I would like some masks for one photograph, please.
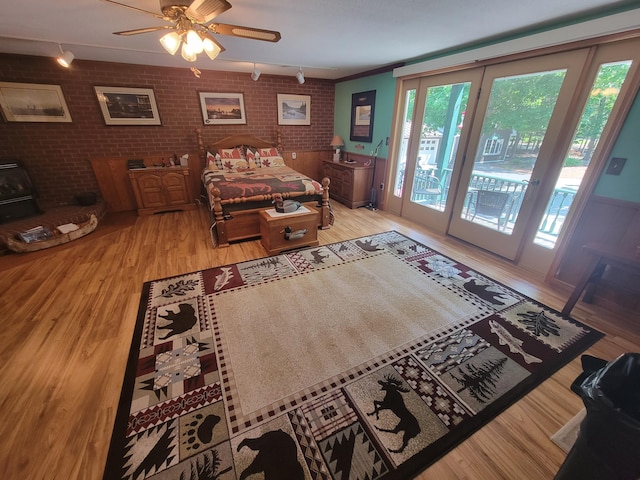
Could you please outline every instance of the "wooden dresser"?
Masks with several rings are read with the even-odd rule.
[[[337,162],[330,160],[323,160],[323,168],[324,176],[330,177],[330,197],[347,206],[352,209],[369,204],[370,199],[370,194],[373,171],[373,166],[366,166],[359,162],[352,164]]]
[[[196,208],[191,191],[190,171],[188,167],[151,167],[149,168],[129,170],[129,176],[136,200],[138,215],[148,215],[156,213],[177,210],[190,210]]]

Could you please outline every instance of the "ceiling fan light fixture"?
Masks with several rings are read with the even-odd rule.
[[[180,47],[182,40],[181,36],[176,32],[174,31],[164,35],[160,38],[160,42],[166,51],[172,55],[175,55]]]
[[[261,72],[258,68],[257,70],[256,66],[254,62],[254,67],[252,72],[251,75],[251,79],[254,81],[258,81],[259,78],[261,74]]]
[[[195,62],[197,58],[197,54],[192,50],[187,42],[184,42],[182,45],[181,54],[183,58],[187,61],[191,62]]]
[[[211,60],[214,60],[224,49],[214,40],[209,37],[211,36],[205,36],[202,41],[204,51]]]
[[[299,84],[303,84],[305,83],[305,79],[304,74],[301,67],[300,67],[298,72],[295,75]]]
[[[60,47],[61,53],[61,55],[56,59],[59,65],[60,65],[66,68],[69,68],[74,59],[74,55],[71,51],[67,50],[66,51],[62,51],[62,47]]]
[[[202,52],[204,48],[203,45],[203,41],[199,34],[194,30],[192,29],[187,32],[186,38],[186,42],[188,45],[190,50],[196,55]]]

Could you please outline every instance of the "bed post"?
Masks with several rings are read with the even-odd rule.
[[[279,128],[277,128],[276,131],[276,147],[279,152],[281,152],[283,151],[283,147],[282,142],[281,132]]]
[[[213,209],[214,225],[211,227],[216,229],[217,237],[217,242],[219,247],[228,247],[229,245],[228,236],[223,211],[221,204],[220,190],[213,186],[212,191],[214,204]]]
[[[322,190],[321,213],[321,229],[329,229],[333,223],[332,214],[329,202],[329,188],[330,180],[327,176],[322,179],[323,192]]]
[[[195,129],[196,136],[197,138],[198,150],[203,167],[207,165],[206,153],[202,137],[202,129],[199,127]]]

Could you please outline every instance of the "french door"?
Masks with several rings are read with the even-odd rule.
[[[400,107],[396,119],[391,171],[392,190],[386,198],[389,210],[431,228],[450,234],[507,258],[520,261],[544,273],[552,262],[556,244],[575,209],[571,202],[584,194],[584,183],[593,188],[595,171],[589,160],[600,156],[600,166],[604,160],[598,149],[601,136],[611,135],[610,117],[620,108],[618,98],[633,95],[638,83],[636,72],[640,55],[640,38],[595,47],[403,81],[398,95]],[[590,182],[581,182],[586,175]]]
[[[482,83],[481,92],[468,146],[466,161],[461,173],[460,189],[456,196],[449,229],[450,234],[510,259],[514,259],[519,252],[530,216],[540,191],[539,187],[549,167],[556,145],[561,137],[588,53],[588,49],[498,65],[486,68]],[[518,138],[525,131],[530,138]]]
[[[469,133],[469,127],[465,127],[465,117],[475,106],[482,73],[481,68],[458,74],[445,74],[405,83],[403,92],[404,109],[399,128],[402,134],[397,153],[399,161],[395,176],[390,208],[403,212],[402,216],[417,222],[427,222],[433,227],[443,231],[447,228],[453,203],[460,169],[455,167],[461,163],[463,151],[458,146],[466,143]]]

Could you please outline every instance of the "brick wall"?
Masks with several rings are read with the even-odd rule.
[[[274,140],[279,127],[285,151],[326,150],[333,134],[334,86],[333,81],[308,79],[301,86],[293,76],[261,76],[258,82],[252,82],[249,73],[222,72],[202,70],[201,79],[196,78],[187,67],[182,69],[75,60],[70,69],[59,68],[54,58],[0,54],[0,81],[61,85],[72,117],[72,123],[23,123],[0,121],[0,158],[13,158],[23,160],[38,191],[40,202],[46,205],[59,205],[72,203],[76,194],[87,191],[100,191],[88,159],[92,157],[122,156],[134,158],[146,154],[166,156],[198,151],[194,128],[202,126],[205,140],[212,142],[232,134],[247,133],[269,140]],[[162,126],[106,126],[93,86],[153,88],[162,122]],[[243,125],[203,125],[198,91],[243,93],[247,124]],[[277,126],[277,93],[311,95],[311,126]]]

